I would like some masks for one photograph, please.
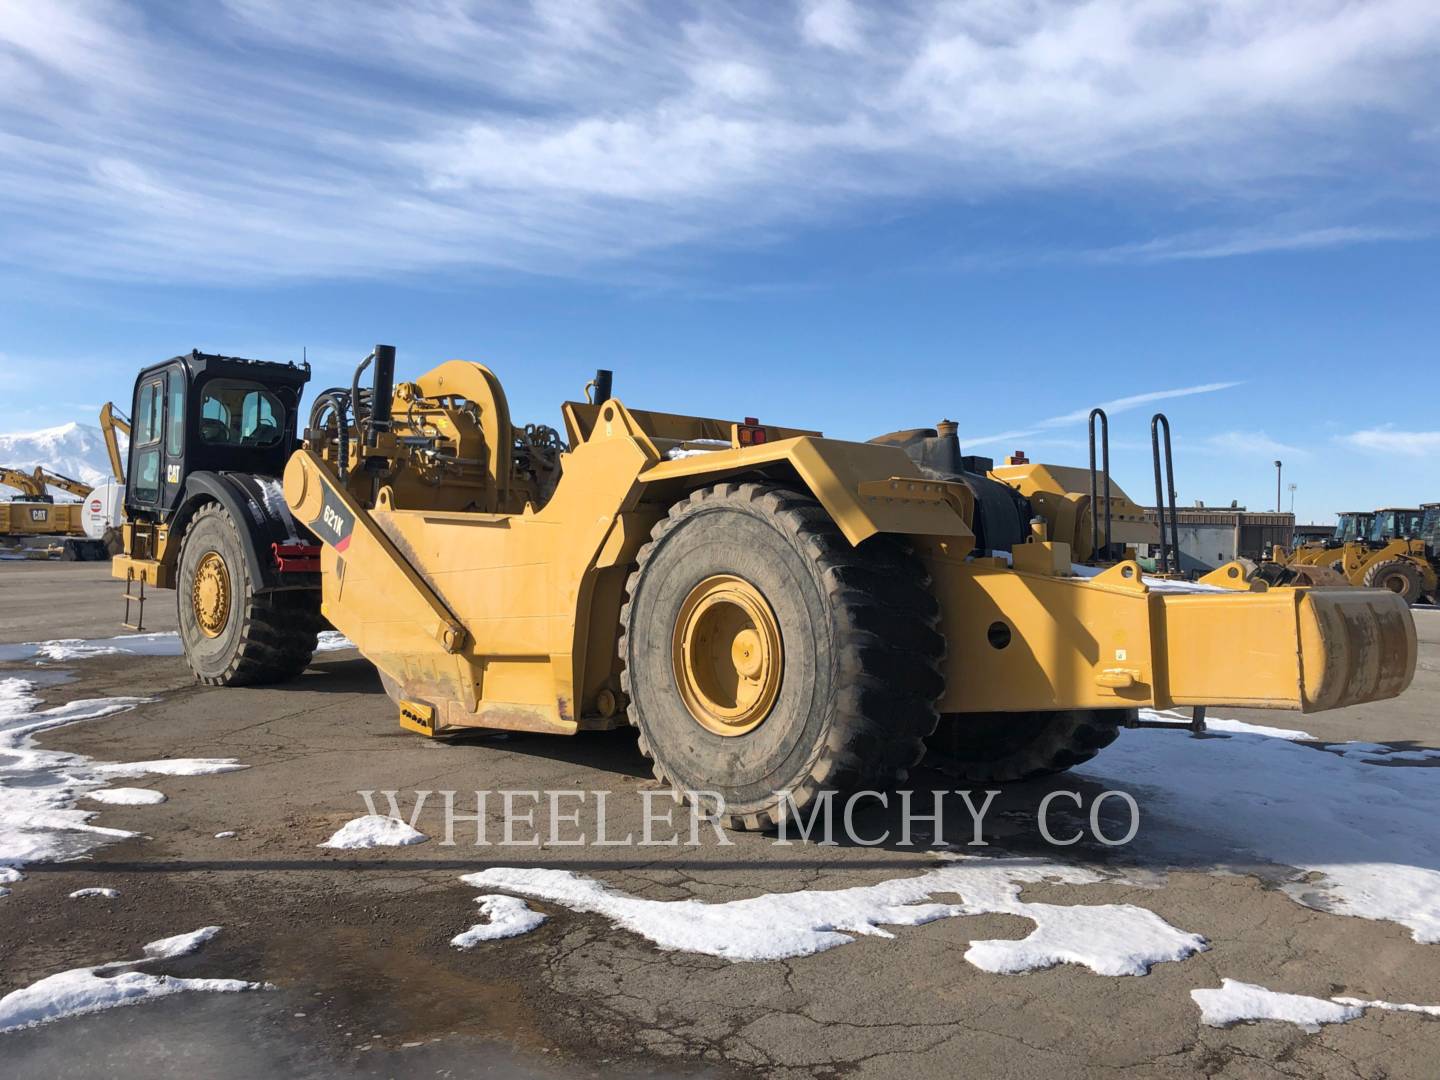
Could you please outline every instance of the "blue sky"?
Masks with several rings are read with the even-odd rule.
[[[617,396],[639,406],[788,422],[855,438],[954,417],[967,451],[1081,463],[1088,407],[1111,406],[1117,479],[1140,499],[1149,491],[1148,415],[1163,407],[1174,422],[1180,499],[1273,504],[1275,458],[1284,459],[1300,517],[1324,520],[1336,509],[1440,499],[1440,368],[1436,351],[1440,257],[1440,7],[1430,1],[1106,0],[863,5],[840,0],[724,6],[671,3],[285,3],[262,0],[158,6],[101,1],[0,6],[0,432],[93,420],[100,401],[126,400],[136,367],[194,347],[284,360],[309,350],[321,386],[339,381],[375,341],[398,345],[403,373],[458,355],[488,362],[504,380],[516,418],[548,422],[597,366],[615,368]]]

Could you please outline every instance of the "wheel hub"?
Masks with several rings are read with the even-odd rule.
[[[715,575],[697,584],[684,601],[672,637],[672,664],[679,693],[691,715],[703,728],[722,736],[737,736],[751,731],[767,717],[777,698],[783,672],[783,650],[778,624],[768,603],[752,584],[734,575]]]
[[[223,558],[218,552],[209,551],[202,558],[197,568],[191,592],[192,608],[197,623],[202,633],[207,637],[214,638],[219,636],[228,622],[231,602],[231,588],[228,570]]]

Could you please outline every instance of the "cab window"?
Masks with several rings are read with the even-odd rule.
[[[167,456],[175,457],[181,456],[183,450],[185,419],[185,381],[177,372],[171,371],[167,376],[169,401],[167,414],[166,447]]]
[[[1440,547],[1440,506],[1433,506],[1425,510],[1421,527],[1421,537],[1433,548]]]
[[[131,482],[137,502],[152,503],[158,501],[160,494],[160,453],[158,444],[161,438],[164,399],[161,380],[157,378],[143,383],[137,402],[133,427],[134,451]]]
[[[162,402],[160,381],[158,379],[144,384],[141,390],[135,417],[135,442],[139,445],[146,445],[158,439],[160,431]]]
[[[280,443],[284,435],[286,414],[284,406],[274,394],[258,384],[235,380],[221,380],[208,382],[202,389],[200,439],[207,444],[255,448],[271,447]]]

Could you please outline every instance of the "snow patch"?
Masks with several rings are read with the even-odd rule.
[[[222,931],[220,926],[207,926],[191,932],[162,939],[148,943],[143,948],[144,956],[151,959],[171,959],[192,954]]]
[[[95,897],[113,899],[120,895],[117,889],[105,887],[92,887],[75,890],[68,894],[68,899],[78,899]]]
[[[1225,978],[1220,989],[1193,989],[1190,994],[1202,1011],[1202,1023],[1221,1028],[1241,1021],[1276,1020],[1295,1024],[1312,1033],[1317,1032],[1322,1024],[1345,1023],[1357,1018],[1370,1009],[1404,1012],[1440,1017],[1440,1005],[1423,1005],[1339,996],[1327,999],[1274,991],[1258,985]]]
[[[7,866],[0,866],[0,883],[7,884],[11,884],[23,880],[24,876],[18,869]]]
[[[0,998],[0,1033],[41,1024],[64,1018],[147,1001],[187,991],[212,992],[235,992],[265,988],[265,984],[232,979],[196,978],[178,978],[164,975],[156,976],[133,969],[160,959],[167,959],[193,951],[219,931],[219,927],[208,927],[202,930],[145,945],[143,958],[63,971]],[[181,949],[180,942],[191,943],[191,947]]]
[[[1283,728],[1252,724],[1238,720],[1222,718],[1213,718],[1206,717],[1207,731],[1229,734],[1249,734],[1295,741],[1314,741],[1314,737],[1304,730]]]
[[[1371,1000],[1348,997],[1334,997],[1333,1001],[1346,1005],[1350,1005],[1365,1009],[1375,1009],[1408,1012],[1440,1017],[1440,1005],[1424,1005],[1405,1003],[1400,1003],[1378,1000]]]
[[[1225,870],[1232,862],[1251,867],[1257,860],[1319,876],[1317,880],[1289,882],[1283,890],[1300,904],[1335,913],[1394,922],[1409,929],[1417,942],[1440,943],[1440,829],[1440,770],[1379,765],[1396,757],[1377,752],[1374,744],[1335,744],[1329,753],[1295,741],[1301,732],[1255,733],[1255,728],[1210,722],[1211,737],[1198,739],[1160,730],[1125,731],[1101,756],[1075,769],[1076,777],[1132,792],[1140,802],[1145,819],[1131,852],[1162,864],[1194,866],[1209,863]]]
[[[318,847],[348,850],[367,849],[384,846],[405,846],[425,842],[429,838],[400,819],[382,815],[365,815],[348,822]]]
[[[1142,581],[1152,592],[1163,593],[1229,593],[1235,591],[1224,587],[1193,582],[1146,575],[1142,575]],[[1094,578],[1112,567],[1098,567],[1072,563],[1071,570],[1072,575],[1085,578]],[[1002,554],[996,551],[991,554]]]
[[[150,656],[179,656],[183,651],[177,632],[155,632],[96,639],[58,639],[20,644],[0,645],[0,660],[72,661],[88,659],[98,656],[127,654]]]
[[[1357,741],[1327,745],[1323,749],[1342,756],[1369,763],[1425,761],[1440,758],[1440,749],[1422,749],[1400,750],[1388,745]]]
[[[178,656],[183,655],[183,647],[177,631],[122,635],[96,639],[57,639],[45,641],[0,645],[0,661],[70,662],[111,655]],[[353,643],[337,631],[322,631],[318,636],[317,653],[353,648]]]
[[[1299,729],[1283,728],[1254,724],[1239,720],[1206,716],[1206,731],[1227,734],[1251,734],[1296,741],[1315,741],[1315,737],[1309,733]],[[1140,710],[1142,720],[1189,723],[1193,718],[1188,710],[1160,710],[1145,708]]]
[[[471,948],[483,942],[518,936],[536,929],[546,921],[546,915],[535,911],[519,898],[502,895],[483,895],[475,899],[488,922],[477,924],[451,939],[451,945],[463,949]]]
[[[955,856],[923,874],[840,890],[806,890],[718,903],[697,900],[657,901],[632,897],[592,879],[564,870],[495,868],[463,876],[464,883],[558,903],[575,911],[600,914],[664,949],[699,953],[736,961],[776,960],[816,953],[855,941],[855,936],[894,937],[884,926],[915,926],[943,918],[991,913],[1012,914],[1035,922],[1035,929],[1023,939],[972,941],[964,959],[985,971],[1014,974],[1071,962],[1103,975],[1142,975],[1157,962],[1177,961],[1208,947],[1204,937],[1176,929],[1147,909],[1125,904],[1059,905],[1021,901],[1022,886],[1049,882],[1092,884],[1112,880],[1090,870],[1057,863]],[[958,895],[960,903],[928,902],[936,895]]]
[[[90,824],[99,811],[78,808],[80,798],[93,795],[105,802],[113,778],[152,775],[202,775],[245,768],[231,759],[185,759],[124,763],[98,762],[81,754],[43,749],[33,743],[36,735],[62,726],[127,711],[154,699],[129,697],[77,700],[42,711],[34,683],[20,678],[0,678],[0,868],[0,882],[13,882],[11,865],[77,858],[108,842],[137,836],[133,832]],[[157,793],[145,791],[145,797],[152,801]]]
[[[96,789],[85,793],[85,797],[94,801],[114,805],[153,805],[165,802],[167,797],[162,793],[151,789],[120,787]]]
[[[1317,1032],[1323,1024],[1344,1023],[1361,1016],[1364,1010],[1357,1006],[1309,996],[1273,991],[1261,986],[1226,978],[1219,989],[1196,989],[1191,991],[1191,997],[1201,1009],[1201,1019],[1204,1024],[1215,1027],[1224,1027],[1244,1021],[1275,1020],[1296,1024],[1309,1032]]]
[[[179,776],[197,776],[216,775],[245,769],[249,766],[237,763],[234,759],[180,758],[121,763],[100,763],[93,766],[94,775],[106,778],[127,778],[150,775]]]

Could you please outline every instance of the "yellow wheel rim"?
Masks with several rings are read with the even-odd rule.
[[[197,568],[192,588],[192,608],[198,625],[204,635],[211,638],[218,637],[228,623],[231,601],[231,587],[229,573],[223,558],[218,552],[210,551],[203,556]]]
[[[678,692],[694,719],[705,729],[725,737],[749,733],[767,717],[777,698],[783,672],[783,651],[778,624],[768,603],[753,585],[733,575],[715,575],[697,584],[683,603],[672,636],[672,661]]]

